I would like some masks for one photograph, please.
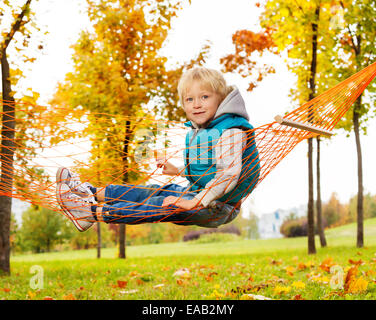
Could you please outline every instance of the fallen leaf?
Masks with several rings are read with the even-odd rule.
[[[355,278],[358,272],[358,268],[359,267],[356,266],[352,267],[348,270],[345,278],[344,291],[347,292],[350,286],[350,284]]]
[[[368,286],[368,281],[366,280],[361,276],[361,277],[354,279],[349,284],[347,292],[350,293],[358,293],[366,291]]]
[[[306,285],[301,281],[294,281],[292,284],[292,286],[298,289],[304,289]]]
[[[275,290],[273,290],[275,294],[281,294],[279,295],[287,293],[291,290],[291,287],[287,286],[288,287],[278,286],[278,285],[273,289]]]
[[[117,280],[117,287],[120,288],[124,288],[126,287],[128,282],[127,281]]]
[[[44,300],[54,300],[52,297],[48,296],[47,296],[42,299]]]
[[[213,276],[215,275],[219,275],[218,274],[217,272],[211,272],[205,277],[206,281],[207,281],[209,282],[213,280]]]
[[[278,265],[282,264],[282,260],[276,260],[272,259],[270,263],[272,265]]]
[[[330,273],[330,269],[334,264],[333,259],[330,257],[326,259],[322,261],[322,262],[319,267],[323,270],[329,273]]]
[[[285,268],[285,270],[287,274],[287,275],[292,276],[294,276],[295,268],[291,266],[289,266]]]
[[[70,294],[63,296],[63,300],[76,300],[75,296],[73,294]]]
[[[136,277],[140,275],[137,271],[131,271],[129,274],[130,277]]]
[[[351,264],[356,265],[360,265],[364,263],[360,258],[358,261],[350,259],[347,261]]]

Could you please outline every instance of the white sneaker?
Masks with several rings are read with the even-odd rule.
[[[94,187],[88,182],[81,183],[83,182],[81,182],[78,174],[64,167],[60,167],[57,171],[56,176],[56,182],[57,184],[62,183],[68,185],[72,192],[78,195],[83,198],[85,198],[90,202],[94,204],[96,204],[97,203],[93,194],[89,187]]]
[[[87,199],[83,198],[72,192],[68,185],[64,183],[58,183],[56,189],[56,195],[58,203],[79,231],[84,231],[91,227],[96,220],[94,218],[91,211],[91,203]]]

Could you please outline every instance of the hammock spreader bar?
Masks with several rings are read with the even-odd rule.
[[[274,118],[279,124],[293,127],[299,129],[308,131],[322,135],[331,136],[333,135],[333,133],[327,130],[311,125],[292,120],[286,119],[279,115],[278,115]]]

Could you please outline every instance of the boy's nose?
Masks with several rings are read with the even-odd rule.
[[[195,99],[194,102],[194,108],[198,108],[202,106],[202,103],[200,99]]]

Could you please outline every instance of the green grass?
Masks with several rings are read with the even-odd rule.
[[[329,247],[321,248],[316,238],[317,255],[307,255],[307,238],[255,240],[244,240],[233,237],[209,237],[200,241],[137,246],[127,247],[127,260],[117,259],[117,248],[102,249],[102,259],[96,259],[96,249],[13,256],[11,260],[12,276],[0,276],[0,299],[42,299],[49,297],[56,299],[244,299],[252,298],[249,294],[255,294],[274,299],[376,299],[376,219],[365,220],[365,247],[361,249],[355,247],[356,224],[352,224],[325,231]],[[331,264],[339,265],[345,274],[352,265],[349,260],[361,262],[356,277],[363,285],[351,292],[341,289],[335,289],[329,282],[334,276],[319,266],[329,257]],[[39,289],[34,288],[36,273],[29,272],[33,266],[38,266],[43,272],[43,287]],[[189,274],[178,276],[174,273],[181,268],[189,269]]]

